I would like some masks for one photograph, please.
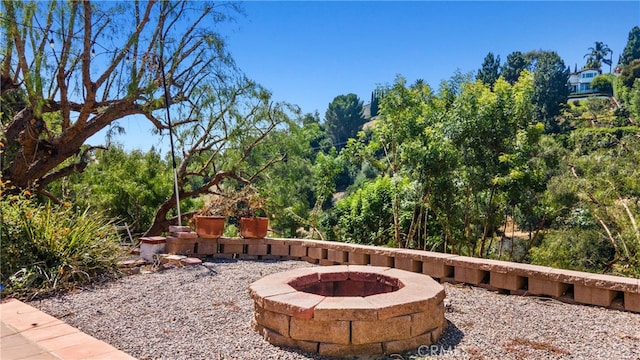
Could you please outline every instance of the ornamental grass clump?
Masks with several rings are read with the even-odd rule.
[[[112,221],[102,215],[87,210],[79,212],[74,210],[68,202],[62,205],[49,204],[39,205],[24,192],[19,195],[0,195],[0,237],[1,251],[0,282],[3,296],[9,295],[20,298],[36,298],[55,292],[65,290],[103,278],[117,275],[117,264],[121,251],[116,230]]]

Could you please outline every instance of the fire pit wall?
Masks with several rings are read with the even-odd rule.
[[[375,355],[398,353],[435,343],[446,328],[443,301],[445,297],[444,288],[429,276],[386,267],[351,265],[338,265],[297,269],[267,276],[250,285],[250,293],[255,303],[254,329],[263,335],[266,340],[276,345],[293,347],[327,356]]]

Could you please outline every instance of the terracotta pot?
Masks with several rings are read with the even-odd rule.
[[[259,239],[263,238],[267,235],[269,219],[266,217],[254,217],[250,218],[240,218],[240,233],[241,237],[251,239]]]
[[[195,224],[196,232],[200,238],[212,238],[216,239],[222,236],[226,219],[225,217],[217,216],[201,216],[197,215],[199,216],[195,216]]]

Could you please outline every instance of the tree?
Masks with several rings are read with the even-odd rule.
[[[636,59],[623,68],[620,76],[615,76],[613,80],[613,91],[615,98],[619,101],[620,105],[615,111],[616,117],[620,119],[622,123],[630,122],[632,124],[637,124],[637,119],[640,119],[640,59]]]
[[[351,141],[342,155],[351,154],[359,164],[367,162],[378,171],[375,178],[362,181],[356,191],[350,193],[335,211],[336,217],[329,225],[342,240],[353,241],[360,239],[378,239],[382,236],[393,237],[393,241],[384,241],[390,245],[486,256],[489,252],[490,240],[504,221],[508,206],[512,217],[519,215],[533,232],[540,224],[537,193],[545,186],[546,174],[540,160],[534,160],[543,126],[536,123],[532,104],[534,75],[525,70],[514,86],[499,78],[492,89],[484,83],[463,77],[442,84],[438,95],[434,95],[426,84],[407,85],[401,76],[383,97],[379,119],[367,134]],[[378,196],[384,196],[387,207],[372,204],[380,204]],[[388,187],[381,191],[382,178],[388,179]],[[372,228],[362,222],[379,224]],[[382,212],[384,222],[378,218]]]
[[[379,108],[380,102],[384,95],[386,91],[386,88],[382,87],[378,88],[372,92],[371,99],[371,108],[370,113],[372,118],[377,116],[379,112]]]
[[[54,181],[85,169],[94,148],[83,145],[85,140],[102,129],[114,126],[116,120],[135,114],[140,121],[150,121],[160,133],[175,135],[178,154],[173,162],[177,181],[177,190],[158,206],[146,235],[156,235],[178,220],[172,212],[178,196],[183,199],[217,191],[226,179],[234,179],[243,185],[258,180],[265,170],[286,158],[284,151],[275,151],[267,140],[277,129],[283,131],[297,119],[298,109],[288,104],[272,102],[270,93],[244,76],[234,65],[219,34],[211,29],[238,9],[232,5],[216,6],[202,2],[93,3],[88,2],[60,3],[19,3],[6,0],[4,4],[9,21],[3,22],[8,44],[2,49],[5,60],[2,64],[3,93],[22,86],[27,94],[26,106],[3,128],[6,142],[19,148],[16,154],[3,164],[3,180],[18,188],[30,188],[57,200],[45,187]],[[173,129],[169,128],[169,115],[174,116]],[[49,78],[49,68],[55,74]]]
[[[627,88],[631,88],[636,80],[640,78],[640,59],[636,59],[631,61],[628,65],[624,67],[620,75],[620,79],[623,85],[627,87]]]
[[[561,108],[566,103],[569,93],[569,89],[567,85],[568,73],[564,62],[556,52],[544,51],[538,52],[531,52],[527,54],[532,60],[532,70],[534,74],[534,90],[532,100],[538,120],[545,125],[545,132],[556,133],[562,130],[556,118],[560,114]]]
[[[518,81],[518,79],[522,71],[528,68],[530,61],[526,58],[524,54],[519,51],[515,51],[508,55],[506,61],[503,65],[500,72],[504,79],[511,84],[513,84]]]
[[[634,26],[629,33],[627,43],[619,59],[618,64],[620,66],[625,66],[630,64],[635,59],[640,59],[640,27]]]
[[[610,78],[611,74],[609,76],[605,75],[599,75],[594,78],[591,83],[590,86],[597,91],[607,94],[611,96],[613,95],[613,88],[612,79]]]
[[[326,130],[338,150],[345,146],[348,138],[354,138],[364,123],[363,110],[363,103],[356,94],[351,93],[346,95],[340,95],[334,98],[332,102],[328,105],[328,108],[325,114],[325,124]]]
[[[447,80],[442,80],[440,84],[438,93],[440,100],[444,102],[443,106],[448,107],[452,105],[456,97],[461,93],[462,89],[462,85],[466,83],[473,82],[474,77],[472,72],[465,73],[463,74],[458,68],[451,77]]]
[[[284,160],[275,163],[267,169],[252,183],[261,193],[266,200],[266,211],[270,218],[270,227],[275,234],[286,237],[299,237],[298,230],[308,225],[313,232],[315,225],[313,219],[306,221],[314,216],[312,208],[317,199],[323,195],[318,190],[314,181],[309,181],[315,177],[315,167],[314,160],[322,154],[321,148],[326,147],[324,133],[320,126],[318,114],[305,114],[300,120],[290,123],[286,128],[278,129],[266,139],[260,152],[266,155],[271,154],[284,154]],[[333,179],[322,179],[332,183]],[[264,163],[263,159],[257,163]]]
[[[379,101],[378,97],[375,96],[375,91],[371,93],[370,112],[370,116],[373,117],[377,116],[379,109]]]
[[[234,7],[220,7],[207,3],[172,2],[112,3],[73,2],[27,3],[4,0],[5,19],[2,23],[3,30],[2,95],[19,87],[26,92],[26,105],[3,128],[3,136],[8,147],[17,146],[18,152],[3,163],[3,178],[13,186],[41,191],[52,182],[86,167],[88,154],[92,149],[83,145],[88,138],[125,116],[140,115],[140,121],[148,120],[160,131],[167,131],[168,125],[161,115],[166,104],[162,87],[165,78],[169,105],[190,104],[201,99],[198,88],[211,77],[225,78],[233,65],[220,36],[212,28],[229,16],[222,11],[234,11]],[[194,119],[181,119],[175,125],[193,124]],[[193,15],[191,22],[181,22]]]
[[[322,233],[318,230],[319,224],[319,218],[324,207],[329,201],[336,190],[336,186],[335,181],[337,177],[343,169],[344,165],[342,160],[335,148],[331,148],[328,153],[318,152],[312,170],[312,176],[315,199],[315,203],[309,217],[309,221],[308,225],[311,239],[317,234],[322,239],[324,239]]]
[[[601,73],[602,62],[610,66],[612,63],[611,59],[607,58],[608,54],[612,53],[611,49],[607,45],[600,41],[596,41],[594,47],[588,47],[589,52],[583,56],[588,58],[587,63],[584,68],[598,69]]]
[[[289,104],[272,102],[270,93],[248,80],[240,79],[238,83],[211,84],[202,88],[202,97],[207,100],[200,107],[189,109],[189,118],[198,119],[198,126],[176,128],[177,148],[181,150],[181,156],[177,165],[178,194],[181,199],[212,193],[219,193],[227,179],[235,180],[228,186],[242,186],[260,181],[268,169],[279,163],[287,160],[288,146],[277,143],[280,133],[289,131],[292,125],[299,121],[299,109]],[[175,193],[158,207],[153,222],[145,234],[158,234],[176,220],[168,217],[176,202]],[[181,214],[188,217],[192,214]]]
[[[499,54],[496,58],[493,53],[489,52],[484,59],[482,66],[478,71],[476,79],[482,82],[490,87],[495,83],[499,76],[500,64],[500,59]]]

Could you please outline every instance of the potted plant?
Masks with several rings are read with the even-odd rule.
[[[229,204],[224,197],[217,195],[211,195],[205,201],[205,205],[194,215],[193,220],[196,232],[200,238],[209,238],[216,239],[222,236],[226,219],[230,212]]]
[[[263,238],[267,235],[268,231],[269,220],[264,209],[265,205],[265,200],[260,195],[255,188],[246,185],[237,195],[235,199],[235,209],[234,214],[237,218],[241,237],[251,239],[259,239]]]
[[[218,193],[209,195],[206,199],[203,208],[195,215],[193,220],[195,224],[196,231],[201,238],[219,238],[223,233],[225,220],[228,219],[230,224],[238,225],[240,236],[244,238],[257,239],[265,237],[268,231],[268,218],[264,209],[265,204],[265,200],[261,197],[256,189],[250,185],[245,185],[241,190],[235,190],[225,189]]]

